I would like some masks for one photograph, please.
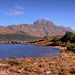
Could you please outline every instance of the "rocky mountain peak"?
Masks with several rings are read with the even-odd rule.
[[[51,21],[50,21],[43,19],[39,19],[35,21],[34,24],[37,25],[46,25],[55,26],[55,24]]]
[[[25,24],[15,25],[11,25],[6,27],[0,26],[0,34],[22,34],[26,35],[26,34],[31,36],[42,37],[46,36],[46,35],[51,37],[52,36],[60,35],[61,34],[65,34],[66,31],[70,31],[73,32],[75,31],[70,28],[71,27],[59,26],[56,25],[51,21],[43,19],[39,19],[35,21],[34,24]]]

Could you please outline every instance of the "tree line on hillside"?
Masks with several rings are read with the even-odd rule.
[[[60,46],[67,47],[68,50],[74,52],[75,54],[75,37],[74,33],[73,33],[69,31],[67,31],[64,36],[54,43],[53,45]]]
[[[41,39],[39,37],[35,37],[27,35],[17,34],[0,34],[0,40],[32,40]]]

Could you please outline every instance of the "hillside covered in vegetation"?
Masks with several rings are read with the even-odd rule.
[[[75,34],[69,31],[68,31],[64,34],[66,35],[59,35],[53,38],[49,39],[48,38],[47,36],[46,36],[40,40],[38,40],[36,41],[37,40],[33,41],[28,42],[28,44],[39,45],[52,46],[58,46],[65,47],[69,50],[75,53]]]
[[[35,37],[27,35],[19,34],[0,34],[0,40],[31,40],[40,39],[40,37]]]

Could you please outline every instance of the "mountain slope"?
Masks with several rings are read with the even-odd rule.
[[[38,20],[33,23],[35,24],[24,24],[16,25],[12,25],[5,27],[0,27],[0,34],[21,34],[33,36],[40,37],[44,37],[46,35],[51,37],[52,36],[60,35],[61,34],[65,34],[66,30],[67,31],[75,32],[69,27],[60,26],[56,26],[52,21],[50,21],[43,19],[42,20],[38,19]]]
[[[0,34],[0,40],[31,40],[42,39],[39,37],[35,37],[26,35],[18,34]]]

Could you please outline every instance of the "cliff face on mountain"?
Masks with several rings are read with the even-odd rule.
[[[46,20],[42,19],[43,20],[38,19],[38,20],[33,23],[35,24],[25,24],[15,25],[11,25],[6,27],[0,26],[0,34],[23,34],[33,36],[40,37],[44,37],[46,35],[51,37],[52,36],[60,35],[61,34],[65,34],[66,30],[67,31],[75,32],[69,27],[59,26],[57,26],[51,21]]]

